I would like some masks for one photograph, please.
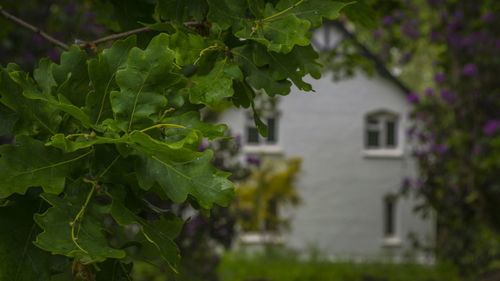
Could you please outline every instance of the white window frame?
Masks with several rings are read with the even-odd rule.
[[[380,110],[366,114],[364,119],[363,136],[363,151],[362,153],[364,157],[372,158],[402,158],[403,154],[403,145],[402,122],[399,114],[386,110]],[[394,122],[394,129],[393,136],[395,145],[390,147],[387,143],[387,122]],[[378,131],[378,146],[368,146],[369,131]],[[368,120],[376,120],[378,124],[370,124]]]

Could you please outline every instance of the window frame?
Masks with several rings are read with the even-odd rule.
[[[386,158],[401,158],[403,155],[403,145],[402,122],[399,114],[386,110],[378,110],[376,111],[370,112],[364,116],[363,137],[363,154],[365,157]],[[391,137],[387,135],[391,129],[392,131],[392,143],[390,143]],[[392,129],[387,124],[392,123]]]

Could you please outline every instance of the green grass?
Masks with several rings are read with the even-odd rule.
[[[300,260],[297,256],[292,253],[277,253],[273,252],[268,254],[244,255],[240,253],[230,253],[225,255],[220,266],[218,271],[221,281],[342,281],[459,281],[456,272],[452,267],[440,265],[441,266],[430,266],[414,264],[396,264],[372,262],[367,263],[341,262],[331,262],[324,259],[317,258],[308,260]]]

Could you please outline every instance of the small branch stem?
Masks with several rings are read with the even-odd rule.
[[[279,12],[275,14],[265,18],[261,21],[268,21],[284,14],[294,8],[298,6],[304,2],[306,0],[300,0],[291,6],[286,9]]]
[[[120,33],[114,34],[97,39],[93,41],[85,42],[78,45],[82,48],[91,46],[90,47],[106,42],[110,41],[127,37],[131,35],[149,31],[153,30],[149,27],[141,27],[143,28],[139,28]],[[185,26],[193,26],[200,25],[200,23],[192,21],[184,23]],[[165,22],[165,24],[169,24],[170,26],[170,22]]]
[[[28,23],[23,20],[16,17],[4,10],[2,6],[0,6],[0,14],[5,18],[17,24],[38,34],[42,37],[44,38],[55,45],[56,45],[64,50],[69,50],[69,46],[66,44],[56,39],[38,28]]]
[[[78,238],[76,234],[75,236],[75,227],[78,221],[79,227],[80,230],[81,221],[85,212],[86,209],[95,189],[97,182],[93,181],[91,189],[85,201],[80,210],[73,221],[71,223],[71,233],[72,239],[74,243],[77,247],[78,248],[85,253],[87,254],[89,253],[78,244]]]
[[[187,127],[179,125],[173,124],[157,124],[150,127],[146,128],[142,130],[140,130],[140,132],[144,132],[155,128],[161,128],[166,127],[175,128],[188,129]]]

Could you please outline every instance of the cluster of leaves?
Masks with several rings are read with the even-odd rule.
[[[335,19],[349,2],[314,0],[247,1],[221,0],[178,1],[174,0],[146,1],[132,0],[128,1],[95,1],[98,21],[113,30],[126,30],[142,22],[149,26],[150,32],[116,41],[111,47],[98,50],[94,56],[74,45],[60,56],[60,64],[42,58],[31,76],[14,63],[0,69],[0,110],[2,125],[0,135],[9,134],[15,136],[15,145],[0,145],[0,218],[2,229],[13,228],[27,230],[21,233],[14,231],[0,233],[3,242],[0,251],[0,279],[23,280],[50,280],[52,274],[63,272],[51,280],[68,279],[68,274],[87,280],[127,279],[131,264],[136,259],[155,260],[162,257],[175,272],[179,266],[180,254],[174,238],[181,232],[183,221],[169,210],[165,210],[152,203],[151,196],[177,203],[185,202],[207,214],[214,204],[225,206],[234,198],[233,184],[227,179],[229,173],[218,170],[211,163],[213,150],[197,151],[204,139],[212,140],[224,137],[225,125],[211,125],[200,120],[200,110],[230,100],[235,106],[252,107],[256,89],[271,96],[288,94],[292,84],[303,90],[313,90],[301,79],[307,75],[320,77],[320,65],[315,61],[318,56],[310,44],[310,28],[320,26],[324,19]],[[262,134],[266,134],[266,128],[256,115],[256,122]],[[356,15],[356,5],[349,5],[350,13]],[[69,271],[69,260],[74,262]]]
[[[496,76],[500,62],[500,39],[499,34],[500,6],[497,1],[415,1],[391,1],[391,5],[385,1],[371,1],[374,6],[380,7],[383,14],[380,29],[363,35],[378,52],[380,57],[390,63],[391,67],[403,70],[402,78],[417,91],[408,95],[408,101],[415,105],[412,117],[415,125],[406,132],[416,143],[415,155],[419,165],[419,177],[404,180],[404,192],[409,191],[422,199],[422,205],[416,209],[426,216],[431,210],[437,212],[438,224],[438,234],[436,245],[438,258],[455,263],[463,275],[469,275],[495,266],[500,257],[499,217],[500,179],[498,171],[500,167],[500,124],[499,105],[500,83]]]

